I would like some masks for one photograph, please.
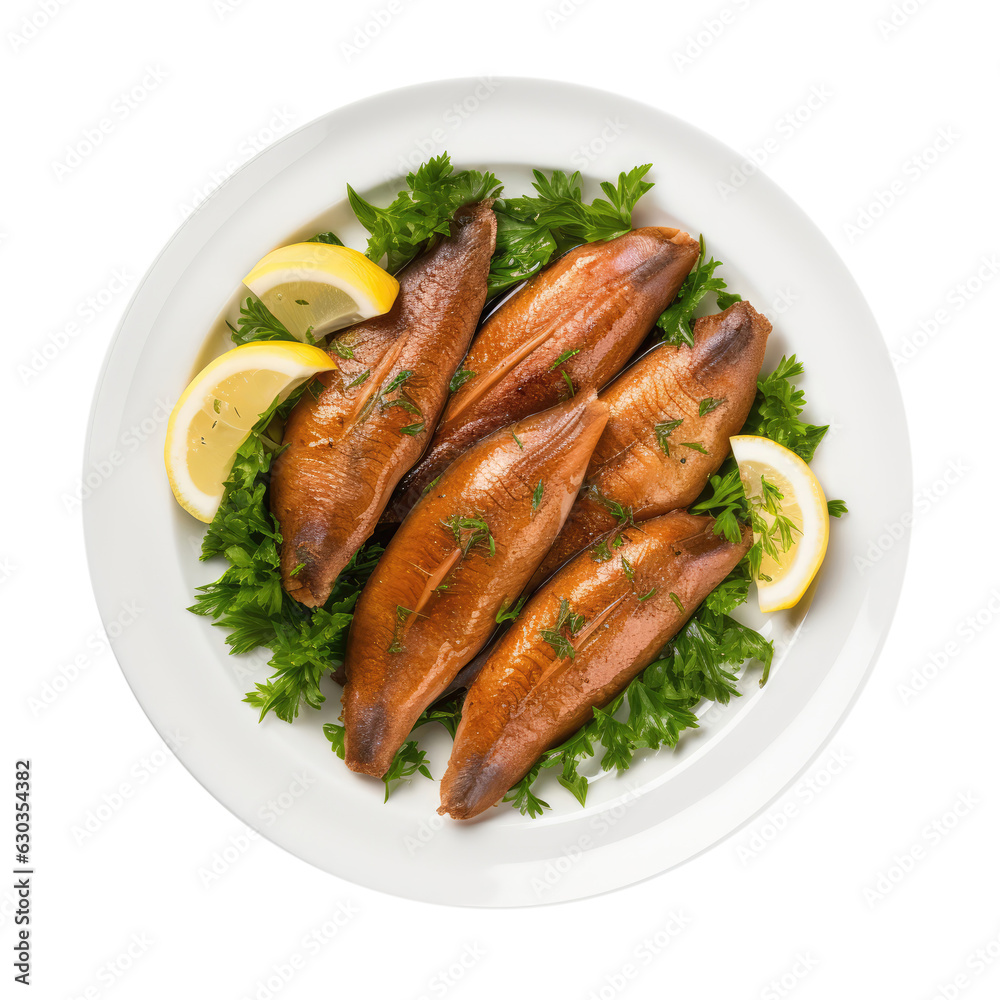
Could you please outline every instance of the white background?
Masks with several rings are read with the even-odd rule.
[[[0,16],[6,120],[0,212],[6,446],[1,557],[6,703],[2,768],[30,755],[34,773],[34,991],[43,998],[76,997],[552,996],[889,997],[994,997],[1000,990],[997,826],[996,617],[1000,610],[992,369],[996,362],[997,237],[995,5],[971,0],[843,0],[835,5],[786,0],[663,2],[395,0],[369,4],[312,0],[181,0],[156,7],[119,0],[10,2]],[[471,911],[424,905],[370,892],[315,870],[247,831],[165,752],[111,656],[90,592],[76,502],[86,418],[103,355],[130,295],[193,201],[265,143],[335,107],[385,89],[443,76],[537,75],[602,86],[672,111],[746,154],[764,148],[763,167],[822,228],[854,273],[896,355],[911,430],[916,515],[903,600],[875,673],[845,725],[800,783],[746,829],[678,871],[591,901],[517,911]],[[11,977],[12,893],[0,884],[4,996]],[[65,170],[69,153],[103,117],[112,123],[93,152]],[[82,836],[88,815],[111,801],[113,817]],[[31,370],[33,354],[52,342],[60,350]],[[138,86],[132,108],[119,97]]]

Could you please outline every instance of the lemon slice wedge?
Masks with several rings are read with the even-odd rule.
[[[359,252],[346,247],[306,242],[281,247],[264,256],[243,279],[244,283],[295,338],[308,342],[307,332],[316,339],[334,331],[387,312],[391,309],[399,288],[397,280]]]
[[[248,437],[259,417],[279,395],[283,398],[302,382],[320,372],[338,367],[329,355],[318,347],[291,342],[271,342],[249,343],[232,349],[210,363],[189,384],[175,406],[168,421],[164,454],[167,475],[175,497],[184,509],[203,522],[210,522],[218,509],[237,450]]]
[[[770,439],[758,436],[740,435],[730,439],[746,496],[755,510],[754,539],[758,541],[766,529],[770,535],[775,523],[775,516],[766,510],[763,480],[778,491],[780,498],[773,497],[779,515],[789,519],[793,526],[790,544],[786,549],[778,532],[771,534],[777,555],[768,552],[765,544],[757,586],[760,611],[769,612],[791,608],[802,598],[816,574],[826,554],[829,536],[829,516],[825,494],[819,482],[807,464],[795,453]]]

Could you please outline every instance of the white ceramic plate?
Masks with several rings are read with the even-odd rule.
[[[242,820],[296,855],[339,877],[416,900],[507,907],[577,898],[628,885],[676,866],[737,830],[785,789],[828,741],[860,690],[889,627],[904,571],[906,545],[885,532],[908,512],[912,495],[908,443],[898,388],[881,336],[853,280],[823,236],[775,185],[757,174],[726,200],[718,188],[742,158],[713,139],[660,111],[602,91],[525,78],[444,81],[388,93],[328,114],[269,148],[235,174],[184,223],[142,281],[112,344],[94,401],[85,465],[85,529],[93,582],[103,619],[112,623],[129,601],[143,611],[114,641],[114,650],[136,697],[161,735],[182,734],[177,754],[192,774]],[[833,525],[830,549],[808,610],[771,618],[779,653],[767,687],[760,690],[754,670],[743,682],[744,695],[724,710],[714,706],[675,751],[648,756],[623,776],[595,779],[585,810],[554,783],[544,790],[554,809],[533,821],[504,806],[464,826],[436,816],[437,783],[417,778],[383,805],[381,783],[354,775],[332,754],[320,726],[339,715],[339,689],[330,681],[324,712],[304,711],[295,725],[258,719],[241,695],[267,673],[262,657],[229,657],[221,631],[186,611],[195,587],[216,578],[223,567],[196,561],[203,528],[174,504],[161,463],[165,418],[189,377],[220,310],[232,304],[242,276],[268,249],[323,225],[363,249],[363,234],[343,200],[346,182],[373,198],[392,195],[406,170],[446,148],[457,165],[493,168],[514,193],[528,189],[531,167],[581,169],[588,178],[614,178],[620,170],[651,161],[656,187],[641,201],[635,224],[670,223],[706,236],[732,287],[771,317],[775,327],[765,368],[792,351],[807,365],[808,412],[833,426],[813,465],[831,497],[845,497],[852,513]],[[443,732],[431,744],[433,771],[440,777],[448,749]]]

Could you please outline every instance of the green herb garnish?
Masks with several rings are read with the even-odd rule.
[[[347,188],[350,205],[360,222],[370,234],[365,255],[377,263],[387,256],[387,268],[393,274],[420,252],[431,239],[449,235],[453,214],[462,205],[496,196],[503,188],[493,173],[470,170],[454,171],[448,155],[443,154],[428,161],[406,176],[406,188],[385,208],[378,208],[364,199],[349,184]]]
[[[280,534],[265,500],[267,476],[276,450],[266,431],[274,415],[285,416],[303,392],[298,389],[283,402],[275,400],[257,422],[246,442],[238,449],[219,510],[207,530],[202,546],[202,560],[223,555],[231,564],[216,582],[199,588],[191,611],[209,618],[228,633],[226,640],[233,653],[244,653],[263,646],[271,648],[272,678],[258,685],[244,699],[264,716],[270,711],[287,723],[297,716],[302,704],[318,709],[325,700],[319,682],[344,655],[351,610],[381,551],[376,545],[360,550],[340,575],[325,606],[310,611],[287,595],[282,588],[279,561]]]
[[[339,339],[335,338],[329,342],[329,349],[339,357],[346,360],[354,360],[355,354],[353,350],[347,343]]]
[[[456,546],[461,549],[464,557],[474,545],[482,543],[487,545],[491,557],[495,555],[495,543],[488,524],[482,517],[466,517],[456,514],[441,523],[452,531]]]
[[[674,302],[661,315],[655,324],[663,331],[662,342],[675,345],[693,345],[692,323],[695,312],[702,301],[710,292],[715,292],[721,309],[739,300],[739,296],[725,293],[726,282],[713,274],[722,263],[714,259],[705,262],[705,243],[703,235],[699,238],[700,252],[696,266],[685,279]],[[726,306],[722,306],[721,294],[725,296]]]
[[[240,314],[236,327],[227,322],[233,342],[238,345],[254,342],[277,340],[290,341],[296,340],[280,321],[276,319],[258,299],[249,296],[240,307]]]
[[[338,246],[346,246],[332,231],[328,231],[317,234],[306,242],[320,243]]]
[[[569,350],[562,352],[559,356],[550,366],[550,370],[554,370],[580,352],[580,348],[575,350]]]
[[[476,372],[464,369],[459,369],[452,377],[449,384],[449,391],[453,393],[457,391],[464,384],[476,376]]]
[[[507,621],[514,621],[519,615],[527,599],[526,597],[522,597],[510,608],[507,601],[504,602],[501,608],[497,613],[495,620],[497,624],[501,624]]]
[[[658,443],[665,455],[670,456],[668,440],[672,432],[683,423],[683,419],[675,419],[654,425],[654,430]]]
[[[551,628],[540,630],[540,635],[543,640],[550,645],[558,658],[575,658],[575,650],[570,640],[574,636],[582,629],[585,622],[584,616],[572,611],[567,599],[562,598],[557,619]],[[568,630],[569,636],[564,635],[564,630]]]

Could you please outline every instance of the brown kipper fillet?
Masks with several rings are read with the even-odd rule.
[[[691,505],[730,452],[729,438],[743,427],[753,403],[771,324],[746,301],[738,301],[721,313],[695,320],[692,346],[663,345],[647,353],[600,394],[610,411],[607,425],[591,459],[583,489],[558,539],[528,585],[531,592],[573,555],[624,519],[641,521]]]
[[[671,228],[650,227],[633,230],[617,238],[574,248],[531,279],[486,320],[473,342],[461,369],[475,373],[451,396],[425,457],[402,481],[385,518],[399,522],[429,483],[471,443],[498,428],[555,404],[572,391],[602,388],[628,361],[680,287],[699,255],[699,243],[686,233]]]
[[[373,530],[398,481],[423,453],[446,401],[450,379],[467,350],[485,301],[490,260],[495,246],[496,221],[490,202],[480,202],[457,210],[449,235],[399,272],[399,292],[390,313],[358,324],[337,336],[329,352],[340,368],[318,376],[289,415],[283,438],[286,447],[275,462],[269,500],[282,532],[281,571],[285,591],[306,606],[320,606],[327,600],[337,576]]]
[[[441,813],[460,819],[472,818],[500,801],[509,788],[518,782],[546,749],[556,746],[593,718],[593,708],[606,706],[655,658],[709,594],[741,560],[752,542],[748,528],[737,545],[714,533],[714,519],[674,512],[622,530],[622,544],[611,559],[595,561],[588,550],[580,553],[534,595],[508,633],[499,641],[467,694],[451,757],[441,785]],[[542,633],[555,627],[565,600],[567,609],[585,619],[574,635],[565,626],[562,635],[570,650],[557,651]]]
[[[419,501],[393,537],[358,600],[348,642],[344,704],[346,763],[355,770],[381,777],[424,709],[440,696],[466,663],[473,659],[495,629],[497,613],[514,605],[529,576],[556,537],[576,496],[591,453],[606,421],[606,408],[592,391],[497,431],[464,452]]]

